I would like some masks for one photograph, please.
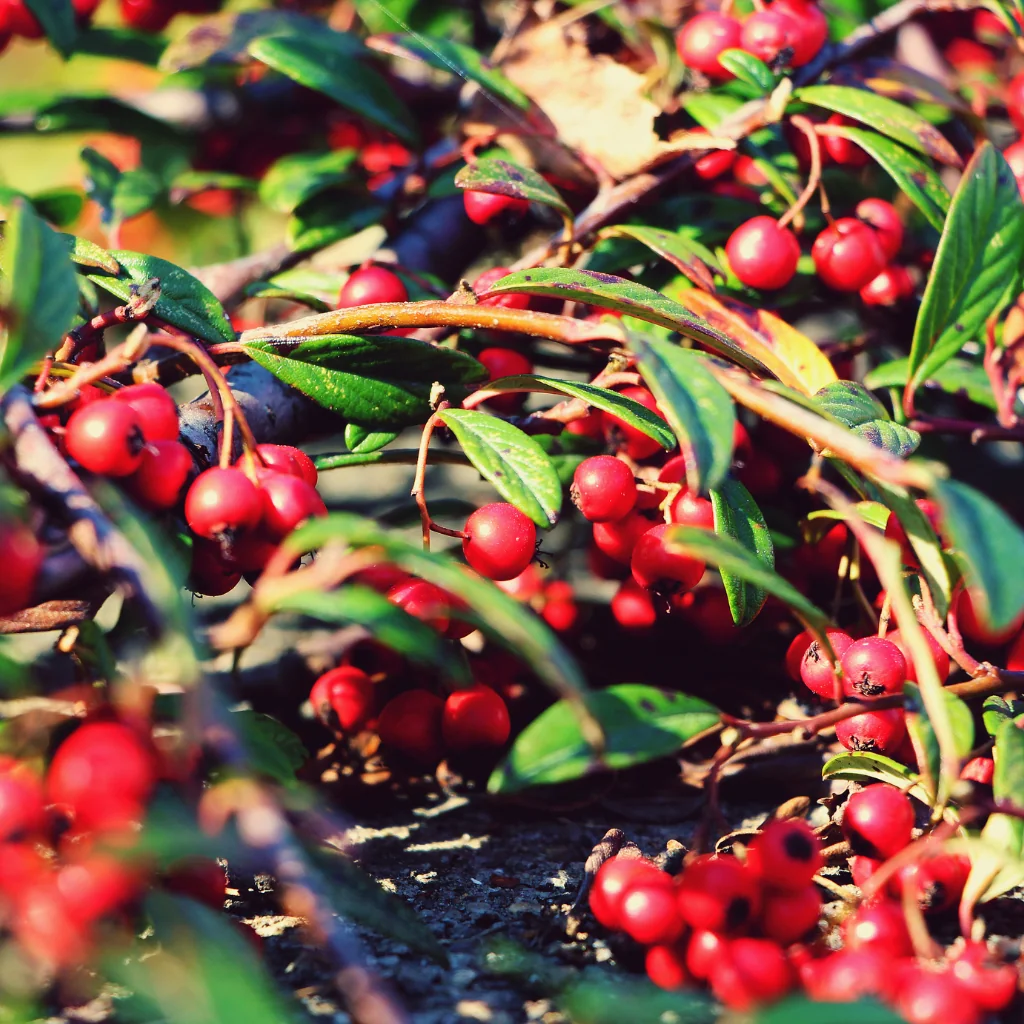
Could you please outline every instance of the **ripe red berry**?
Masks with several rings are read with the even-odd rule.
[[[550,627],[557,632],[566,632],[572,628],[578,618],[578,608],[570,585],[563,581],[555,581],[548,589],[545,595],[545,602],[541,611],[541,616]],[[561,588],[569,588],[567,597]]]
[[[800,247],[795,235],[787,228],[780,228],[772,217],[761,215],[748,220],[735,229],[726,243],[726,253],[730,267],[742,283],[750,287],[762,290],[773,290],[785,287],[793,279],[800,256]]]
[[[112,722],[85,723],[72,734],[57,749],[47,774],[47,790],[51,802],[68,806],[73,814],[78,829],[99,829],[122,826],[140,816],[155,781],[155,765],[150,749],[128,726]]]
[[[951,661],[948,654],[928,631],[924,630],[923,632],[931,654],[932,660],[940,681],[945,681],[949,674],[951,666]],[[909,650],[903,639],[900,630],[895,630],[888,633],[886,638],[899,648],[904,657],[907,668],[906,681],[918,682],[918,674]]]
[[[143,450],[142,457],[139,467],[127,482],[128,491],[142,504],[154,510],[164,510],[172,508],[177,504],[193,467],[192,457],[187,448],[176,440],[162,440],[147,443]]]
[[[391,699],[383,708],[378,719],[378,734],[383,745],[425,768],[433,768],[441,759],[443,752],[441,722],[444,704],[440,697],[426,690],[414,689],[402,693]]]
[[[915,819],[911,798],[893,786],[883,783],[871,785],[853,794],[845,806],[842,827],[845,836],[855,853],[886,860],[909,844]]]
[[[808,649],[814,641],[813,634],[807,630],[803,630],[794,637],[787,649],[785,657],[785,664],[787,673],[793,682],[801,682],[801,664]]]
[[[833,161],[840,165],[853,169],[865,166],[869,160],[869,156],[860,146],[846,138],[838,136],[824,135],[821,140],[823,149]],[[826,124],[836,126],[848,126],[856,123],[838,113],[832,115],[827,119]]]
[[[479,684],[467,689],[453,692],[445,701],[442,718],[442,734],[446,747],[453,751],[499,748],[507,742],[511,729],[510,717],[504,700],[492,688]]]
[[[713,505],[708,499],[697,496],[688,490],[683,490],[678,494],[669,507],[669,517],[672,524],[691,526],[713,531],[715,526]]]
[[[161,880],[163,887],[168,890],[193,899],[216,910],[223,909],[226,897],[227,879],[224,869],[214,858],[196,855],[187,857],[175,862],[164,874]]]
[[[481,306],[500,307],[523,310],[529,308],[532,296],[526,293],[508,293],[483,298],[478,300]],[[477,277],[472,286],[473,290],[478,296],[486,292],[497,282],[512,272],[509,267],[502,266],[496,266],[485,271]],[[519,372],[533,372],[531,371],[515,371]]]
[[[800,67],[810,62],[818,53],[827,41],[829,30],[827,19],[815,3],[804,0],[775,0],[770,10],[789,15],[797,25],[797,30],[792,42],[794,53],[791,61],[792,67]]]
[[[1012,1003],[1017,993],[1019,979],[1017,970],[1013,965],[1001,962],[992,955],[984,942],[968,941],[952,960],[949,971],[962,988],[981,1009],[991,1012],[997,1012],[1006,1008]]]
[[[463,194],[464,209],[468,218],[475,224],[486,225],[499,216],[519,217],[529,209],[529,202],[523,199],[481,191],[465,190]]]
[[[141,462],[144,440],[140,418],[133,408],[125,403],[101,401],[77,408],[68,421],[64,440],[68,454],[88,471],[101,475],[119,477],[128,476],[136,470]]]
[[[32,837],[44,829],[46,821],[42,783],[28,766],[13,759],[4,758],[5,763],[0,766],[0,842],[8,842]]]
[[[226,559],[219,544],[197,538],[193,542],[192,557],[188,585],[197,594],[208,596],[221,596],[227,594],[237,585],[241,578],[241,573],[236,565]]]
[[[1010,119],[1019,132],[1024,132],[1024,71],[1014,76],[1007,85],[1005,96],[1006,107]]]
[[[747,867],[765,884],[777,889],[798,891],[804,889],[823,866],[820,843],[810,826],[805,821],[798,819],[769,821],[749,846],[747,852]]]
[[[989,757],[975,757],[968,761],[964,766],[960,774],[961,779],[974,782],[980,785],[991,786],[994,774],[994,760]]]
[[[885,532],[886,539],[895,541],[900,544],[904,566],[912,568],[919,568],[919,561],[914,553],[902,524],[894,513],[890,513],[886,523]],[[937,504],[930,499],[919,499],[914,502],[919,509],[924,514],[941,542],[943,541],[942,534],[941,512]]]
[[[409,578],[395,584],[387,593],[388,600],[419,620],[427,624],[437,632],[443,634],[447,630],[450,619],[450,606],[447,594],[440,588],[424,580],[413,578]]]
[[[828,286],[840,291],[858,291],[876,277],[884,268],[887,263],[875,231],[859,220],[847,217],[839,219],[820,233],[812,246],[812,256],[818,276]]]
[[[800,972],[807,992],[813,999],[823,1002],[855,1002],[863,997],[888,994],[893,974],[893,964],[882,952],[869,948],[855,950],[845,949],[819,960],[812,961],[808,970]]]
[[[715,964],[721,957],[728,939],[717,932],[705,929],[694,929],[687,942],[686,959],[686,968],[695,979],[707,980],[710,976]]]
[[[341,290],[338,304],[339,308],[349,308],[369,304],[406,302],[408,298],[408,293],[405,285],[397,275],[384,267],[372,265],[358,269],[352,273]]]
[[[595,523],[593,527],[593,537],[596,548],[604,555],[615,562],[628,565],[638,541],[653,526],[651,521],[635,511],[615,522]]]
[[[722,51],[741,47],[741,25],[735,18],[715,12],[707,12],[698,15],[687,22],[676,36],[677,52],[685,65],[701,72],[711,78],[725,79],[733,76],[717,60]]]
[[[632,554],[630,563],[633,578],[640,586],[668,593],[693,590],[705,572],[705,563],[694,557],[672,551],[666,540],[666,534],[669,529],[669,524],[659,524],[646,531],[638,540]]]
[[[80,924],[87,925],[122,908],[140,894],[142,889],[142,878],[123,861],[108,854],[93,854],[80,860],[64,864],[57,872],[53,882],[62,900],[68,917]]]
[[[532,374],[534,368],[530,360],[520,353],[508,348],[490,347],[481,351],[476,358],[487,368],[489,381],[507,377]],[[505,415],[511,415],[517,412],[526,400],[527,394],[523,392],[511,392],[488,399],[489,406],[499,413]]]
[[[37,576],[44,559],[45,551],[31,530],[19,521],[0,521],[0,562],[3,566],[3,573],[0,577],[0,615],[8,615],[21,610],[31,605]]]
[[[715,179],[731,170],[737,159],[737,153],[735,149],[719,149],[709,151],[706,155],[696,159],[694,163],[694,172],[701,180],[708,181]],[[692,130],[694,134],[710,135],[704,127],[697,127]]]
[[[302,478],[285,473],[269,472],[262,477],[259,491],[262,497],[263,505],[260,527],[270,540],[282,540],[295,529],[310,518],[327,515],[327,509],[317,490]]]
[[[704,855],[695,859],[684,871],[678,889],[680,912],[685,922],[692,927],[720,933],[735,932],[755,918],[759,910],[761,895],[759,882],[755,875],[732,856]]]
[[[657,618],[657,613],[650,593],[631,577],[622,582],[611,601],[610,606],[613,617],[622,628],[629,630],[644,630],[653,626]]]
[[[833,666],[819,640],[813,640],[806,649],[800,665],[800,676],[805,685],[823,699],[836,699],[836,684]],[[826,630],[826,635],[837,659],[841,660],[846,651],[853,644],[853,638],[841,630]]]
[[[906,268],[895,264],[890,264],[874,278],[861,288],[859,294],[861,299],[866,305],[877,306],[890,306],[911,297],[914,293],[914,282]]]
[[[975,1001],[965,997],[965,992],[951,972],[939,972],[915,965],[900,972],[900,984],[895,1000],[895,1007],[908,1024],[981,1024],[982,1014]]]
[[[822,901],[815,883],[807,883],[800,888],[791,890],[766,889],[763,899],[761,918],[761,927],[766,937],[786,946],[804,939],[816,929],[821,912]]]
[[[302,478],[311,486],[316,486],[318,479],[318,473],[312,459],[304,452],[292,446],[273,444],[258,444],[255,449],[261,463],[267,468]],[[236,468],[244,465],[244,455],[236,463]]]
[[[636,504],[637,492],[633,471],[622,461],[612,456],[596,456],[585,460],[576,468],[570,493],[573,501],[584,517],[593,522],[606,522],[619,520],[626,516]]]
[[[162,0],[120,0],[120,11],[122,19],[128,27],[144,32],[155,33],[163,31],[177,12],[176,8]]]
[[[870,751],[894,758],[900,753],[903,741],[907,734],[906,730],[905,715],[900,708],[867,712],[844,720],[836,724],[836,736],[840,743],[849,750],[858,751]]]
[[[624,449],[626,455],[635,461],[643,460],[662,450],[660,443],[632,425],[609,413],[604,413],[602,419],[604,434],[609,443],[615,447]],[[619,394],[640,404],[664,420],[665,417],[652,393],[646,388],[639,386],[631,386],[620,389]]]
[[[892,204],[879,198],[869,197],[858,203],[855,209],[856,216],[875,231],[881,248],[887,262],[894,259],[902,247],[904,228],[898,213]]]
[[[629,886],[620,905],[620,918],[622,930],[636,941],[644,945],[660,945],[674,942],[681,936],[684,926],[679,910],[674,886],[669,876],[662,872],[668,882],[638,880]]]
[[[134,409],[138,416],[143,434],[147,442],[164,441],[177,441],[179,434],[178,409],[173,399],[163,387],[156,383],[146,383],[126,387],[114,392],[110,397],[112,401],[122,402]]]
[[[651,882],[653,878],[656,885],[659,875],[672,880],[649,861],[639,858],[630,858],[615,856],[604,862],[599,869],[594,879],[589,898],[590,910],[601,925],[611,930],[621,930],[621,904],[631,887],[641,881]]]
[[[709,644],[723,646],[731,642],[736,636],[738,629],[733,619],[727,595],[724,590],[714,586],[705,586],[689,592],[676,594],[671,597],[672,610],[680,612],[690,624]]]
[[[189,489],[185,503],[186,520],[194,533],[206,539],[216,539],[223,535],[233,535],[254,529],[260,521],[264,511],[264,499],[260,491],[240,469],[213,467],[199,474]]]
[[[792,969],[783,951],[777,943],[769,939],[751,938],[739,938],[729,942],[722,957],[713,968],[710,979],[713,992],[718,999],[731,1009],[747,1011],[764,1004],[775,1002],[788,992],[794,981]]]
[[[309,699],[318,718],[326,725],[336,724],[341,732],[356,732],[364,726],[371,715],[374,703],[374,686],[369,676],[357,667],[346,665],[328,671],[318,678],[311,689]]]
[[[685,945],[677,943],[670,945],[653,945],[647,951],[645,957],[645,970],[650,980],[660,988],[670,991],[686,988],[691,978],[685,966]]]
[[[797,39],[800,34],[800,27],[796,20],[783,11],[778,11],[774,7],[753,13],[742,23],[741,44],[742,49],[770,65],[784,55],[786,65],[792,65],[796,47]]]
[[[907,672],[906,661],[899,647],[888,640],[874,636],[869,636],[855,641],[847,648],[841,659],[844,693],[853,699],[873,699],[902,692]]]
[[[5,0],[0,6],[0,24],[5,32],[28,39],[38,39],[43,37],[44,32],[38,20],[23,0]]]
[[[990,626],[980,611],[985,607],[981,595],[967,587],[960,594],[956,603],[956,615],[957,625],[962,636],[979,644],[997,646],[1006,643],[1016,635],[1022,626],[1020,619],[1001,630],[995,630]]]
[[[536,528],[532,521],[516,507],[507,503],[491,503],[476,510],[468,517],[464,526],[463,552],[469,565],[483,576],[493,580],[509,580],[519,575],[532,560],[536,549]]]
[[[900,870],[893,879],[895,892],[901,895],[909,890],[922,910],[928,913],[941,913],[959,904],[971,867],[969,858],[959,855],[939,854],[933,857],[916,861]]]
[[[843,922],[843,933],[846,949],[853,951],[869,949],[882,953],[892,962],[901,958],[912,955],[913,949],[902,908],[894,902],[882,901],[863,905]]]

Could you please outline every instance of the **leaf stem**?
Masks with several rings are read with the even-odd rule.
[[[778,228],[784,228],[799,214],[810,200],[821,181],[821,169],[822,165],[820,143],[813,124],[808,118],[802,115],[792,115],[789,122],[804,134],[807,139],[810,150],[811,164],[806,185],[798,198],[777,222]]]

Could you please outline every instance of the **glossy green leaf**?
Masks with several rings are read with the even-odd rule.
[[[285,287],[275,285],[268,281],[259,281],[247,286],[244,290],[244,295],[248,298],[260,298],[270,300],[279,300],[303,305],[318,313],[327,312],[335,308],[332,304],[316,296]]]
[[[675,436],[664,420],[636,401],[611,390],[584,383],[531,374],[501,378],[487,382],[486,387],[490,389],[511,391],[522,389],[533,392],[579,398],[591,407],[611,414],[657,441],[667,450],[675,447],[677,442]]]
[[[885,407],[862,385],[854,381],[840,380],[829,384],[817,391],[814,396],[815,404],[823,411],[848,427],[853,427],[880,419],[890,419],[889,414]]]
[[[110,253],[123,270],[117,275],[95,272],[88,274],[89,280],[125,303],[130,298],[132,285],[142,285],[154,277],[160,280],[161,294],[154,308],[157,317],[211,344],[234,340],[235,334],[225,311],[211,291],[189,272],[163,259],[129,251],[114,251]]]
[[[501,72],[495,68],[472,47],[454,40],[410,33],[390,34],[371,37],[368,45],[373,49],[395,56],[421,61],[435,68],[452,73],[465,80],[475,82],[487,93],[512,106],[526,111],[530,106],[530,99]]]
[[[52,230],[38,215],[27,200],[18,198],[9,206],[0,249],[0,312],[7,329],[0,350],[0,379],[9,385],[33,363],[58,346],[67,330],[72,326],[78,306],[78,291],[75,272],[63,236]]]
[[[483,157],[463,167],[455,176],[455,185],[463,189],[501,195],[532,202],[537,202],[555,209],[564,217],[571,218],[571,211],[560,195],[537,171],[509,160],[492,157]]]
[[[87,55],[131,61],[148,66],[155,66],[159,61],[165,47],[165,41],[150,34],[122,27],[101,26],[92,26],[79,32],[75,44],[75,54]]]
[[[890,515],[890,510],[884,505],[879,502],[871,501],[863,501],[854,503],[853,507],[858,517],[879,530],[884,530]],[[827,531],[835,521],[845,521],[849,518],[845,512],[832,509],[820,509],[810,512],[807,516],[807,520],[811,522],[827,521],[823,524],[823,532]]]
[[[886,171],[904,194],[916,205],[930,225],[938,231],[942,230],[946,214],[950,206],[951,196],[939,175],[927,162],[898,143],[878,133],[848,126],[842,126],[835,129],[837,135],[856,143]]]
[[[90,147],[82,149],[81,158],[87,169],[86,184],[87,192],[100,208],[102,222],[107,226],[122,222],[152,209],[164,191],[163,184],[155,174],[143,168],[123,172],[107,158]]]
[[[51,225],[59,228],[68,226],[76,221],[84,208],[85,197],[79,189],[71,187],[58,187],[44,190],[31,196],[16,189],[0,185],[0,206],[7,207],[17,198],[27,199],[39,215]]]
[[[887,1006],[872,999],[862,999],[851,1002],[833,1002],[823,1003],[802,995],[794,995],[757,1011],[751,1020],[751,1024],[821,1024],[827,1019],[828,1024],[902,1024],[904,1018]],[[823,1019],[823,1012],[828,1015]]]
[[[922,768],[928,778],[938,779],[940,771],[940,751],[934,728],[928,717],[917,684],[907,682],[904,688],[904,703],[908,731],[915,741],[915,747],[925,751],[926,763]],[[955,742],[956,750],[961,758],[965,758],[974,747],[974,726],[973,715],[968,705],[953,693],[946,689],[944,696]]]
[[[354,454],[362,454],[375,452],[394,441],[398,436],[398,432],[386,431],[375,431],[356,423],[348,423],[345,428],[344,437],[346,447]]]
[[[933,387],[952,395],[961,395],[975,403],[995,412],[997,405],[987,373],[981,364],[954,357],[937,369],[925,380],[920,383],[925,387]],[[904,387],[908,376],[909,358],[904,357],[884,363],[870,370],[864,377],[864,385],[873,390]]]
[[[58,52],[66,59],[71,56],[76,47],[78,32],[76,24],[74,8],[70,0],[24,0],[24,4],[37,20],[47,38]]]
[[[786,604],[818,635],[823,635],[830,622],[828,616],[800,593],[796,588],[737,540],[698,527],[684,526],[673,526],[666,532],[665,541],[670,548],[695,557],[757,587],[778,598]]]
[[[535,440],[519,428],[499,418],[484,412],[451,408],[440,413],[440,419],[451,429],[463,450],[475,467],[495,488],[504,500],[514,505],[542,528],[553,526],[557,521],[562,502],[562,485],[547,456]]]
[[[822,778],[826,781],[836,779],[862,782],[866,780],[884,782],[896,786],[922,802],[931,805],[930,795],[920,783],[919,776],[905,765],[893,759],[871,751],[849,751],[834,756],[827,761],[822,769]]]
[[[356,150],[344,149],[321,153],[293,153],[280,158],[268,170],[259,183],[259,197],[271,209],[284,213],[289,213],[301,204],[317,194],[346,181],[357,156]]]
[[[596,972],[592,978],[584,976],[572,984],[555,1001],[564,1010],[573,1024],[679,1024],[708,1024],[721,1019],[708,995],[693,988],[675,991],[660,989],[646,978],[636,978],[622,972],[610,978]]]
[[[775,570],[774,549],[770,533],[760,509],[743,484],[728,476],[717,489],[711,489],[710,496],[714,511],[715,533],[732,538],[742,545],[769,569]],[[734,624],[741,627],[748,625],[758,614],[767,598],[767,591],[726,570],[720,570]]]
[[[618,684],[591,695],[587,704],[604,729],[606,744],[604,754],[598,757],[581,734],[578,718],[566,702],[559,702],[546,710],[520,733],[504,760],[494,770],[487,785],[490,793],[513,793],[529,786],[567,782],[601,770],[618,770],[671,754],[690,738],[718,723],[719,711],[705,701],[680,693],[637,684]]]
[[[271,716],[247,709],[231,712],[229,722],[238,734],[245,749],[248,767],[255,773],[287,787],[296,785],[296,773],[307,760],[308,754],[302,741],[293,731]]]
[[[629,338],[628,346],[636,354],[639,370],[679,441],[680,448],[686,459],[687,482],[691,490],[698,493],[717,486],[724,480],[731,464],[736,417],[732,399],[708,369],[705,355],[660,339],[636,334]]]
[[[966,342],[976,338],[986,321],[1015,296],[1008,293],[1019,271],[1024,251],[1024,208],[1014,176],[1004,157],[987,142],[978,148],[965,170],[953,201],[937,250],[915,327],[908,371],[908,387],[913,390],[961,350]]]
[[[770,93],[776,83],[775,76],[765,62],[742,49],[726,49],[717,56],[721,66],[732,73],[737,79],[750,85],[763,94]]]
[[[621,312],[629,316],[665,327],[704,344],[709,348],[758,373],[767,373],[766,368],[727,336],[711,327],[701,318],[691,313],[683,306],[652,289],[616,276],[592,271],[556,268],[537,268],[510,273],[489,290],[487,294],[501,294],[513,292],[552,296],[578,301]]]
[[[995,800],[1019,805],[1024,789],[1024,732],[1011,718],[1000,723],[995,735],[995,769],[993,779],[993,796]]]
[[[134,137],[146,142],[166,143],[170,139],[181,137],[173,125],[149,115],[125,102],[106,96],[71,96],[55,100],[35,113],[34,128],[42,133],[109,131]]]
[[[296,343],[263,339],[246,343],[244,349],[253,359],[283,381],[297,388],[315,401],[346,419],[381,430],[425,422],[430,413],[430,396],[433,383],[438,381],[455,394],[462,385],[486,378],[486,370],[467,354],[405,337],[325,335]]]
[[[921,442],[921,436],[919,432],[902,424],[885,419],[862,424],[852,428],[854,433],[862,437],[873,445],[901,458],[906,458],[917,450]]]
[[[169,198],[172,203],[180,203],[188,198],[212,190],[247,191],[255,190],[259,184],[253,179],[242,175],[226,172],[189,169],[174,176],[169,188]]]
[[[967,562],[969,583],[983,595],[978,611],[986,622],[997,632],[1009,628],[1024,612],[1024,534],[1019,526],[997,505],[983,494],[968,485],[952,480],[938,480],[932,495],[940,505],[944,530]]]
[[[846,116],[858,121],[906,146],[954,167],[962,166],[961,159],[944,135],[921,115],[899,102],[863,89],[834,85],[815,85],[798,89],[794,95],[796,99]]]
[[[405,142],[415,143],[417,134],[412,115],[379,73],[353,58],[348,42],[340,46],[334,37],[347,38],[327,29],[321,24],[315,34],[300,36],[279,35],[255,38],[248,46],[249,53],[258,60],[301,85],[327,95],[341,106],[391,132]]]
[[[630,238],[644,245],[673,265],[696,286],[713,292],[715,288],[711,268],[724,276],[722,268],[716,256],[706,246],[682,233],[669,231],[650,226],[626,224],[609,227],[601,232],[601,238],[614,237]]]
[[[984,700],[982,707],[982,717],[985,728],[989,735],[994,736],[999,726],[1007,719],[1013,719],[1024,713],[1024,703],[1018,700],[1010,701],[1001,696],[991,695]]]
[[[347,238],[380,221],[388,211],[384,205],[360,193],[327,191],[312,198],[298,207],[289,218],[287,229],[287,239],[290,246],[296,253],[321,248]]]
[[[81,266],[94,268],[103,270],[115,276],[121,272],[120,264],[109,252],[91,241],[74,235],[64,234],[62,238],[66,243],[72,262]]]

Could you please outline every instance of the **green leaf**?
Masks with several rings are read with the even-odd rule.
[[[993,779],[993,797],[998,802],[1003,801],[1014,804],[1019,804],[1024,793],[1024,731],[1012,720],[1004,720],[999,726],[995,735],[995,769]]]
[[[75,12],[70,0],[24,0],[25,5],[38,21],[45,35],[56,49],[66,60],[75,50],[78,33],[75,18]]]
[[[664,420],[634,400],[608,389],[589,384],[530,374],[495,379],[486,383],[487,390],[509,390],[526,389],[532,392],[579,398],[591,407],[611,414],[657,441],[667,450],[674,448],[677,442],[675,436]]]
[[[794,97],[799,100],[846,116],[861,122],[910,148],[955,167],[962,167],[962,161],[952,146],[939,130],[919,114],[900,103],[867,90],[835,85],[815,85],[796,90]]]
[[[864,386],[854,381],[840,380],[831,383],[820,389],[814,396],[815,404],[823,411],[848,427],[854,427],[880,419],[885,420],[890,418],[887,410]]]
[[[499,418],[484,412],[451,408],[443,410],[438,416],[454,433],[463,450],[480,474],[491,483],[505,500],[518,508],[541,528],[548,528],[557,522],[562,502],[562,485],[547,455],[535,440],[519,428]]]
[[[863,999],[852,1002],[837,1003],[833,1002],[823,1003],[797,994],[760,1010],[752,1018],[751,1024],[823,1024],[823,1013],[827,1015],[828,1024],[902,1024],[904,1018],[888,1007],[872,999]]]
[[[165,48],[165,41],[150,34],[120,27],[99,27],[93,26],[79,32],[75,46],[76,54],[87,55],[131,61],[149,66],[156,66]]]
[[[932,386],[948,394],[965,396],[968,400],[995,412],[997,405],[988,376],[983,366],[978,363],[954,357],[937,369],[925,380],[921,382],[924,387]],[[873,390],[904,387],[908,376],[909,358],[904,357],[884,363],[870,370],[864,377],[864,385]]]
[[[770,68],[763,61],[741,49],[727,49],[720,53],[718,57],[721,66],[732,73],[737,79],[752,86],[762,94],[770,93],[776,84],[776,79]]]
[[[489,289],[488,294],[501,294],[512,292],[554,296],[607,308],[676,331],[701,343],[741,365],[762,374],[768,372],[760,361],[752,357],[726,335],[714,329],[703,319],[690,313],[685,307],[652,289],[616,276],[592,271],[555,268],[537,268],[510,273]]]
[[[475,82],[486,92],[513,106],[523,110],[529,109],[531,100],[501,72],[493,67],[473,48],[458,41],[413,33],[377,35],[370,39],[369,44],[372,49],[398,57],[421,61],[435,68],[452,73],[465,80]]]
[[[1004,814],[996,813],[990,815],[978,838],[970,837],[953,841],[960,852],[968,852],[973,865],[961,900],[970,904],[991,900],[1024,883],[1024,861],[1021,856],[1024,849],[1024,820]]]
[[[257,188],[258,183],[251,178],[242,175],[226,172],[189,169],[174,176],[169,188],[169,200],[176,205],[193,196],[211,190],[252,191]]]
[[[296,37],[282,35],[256,38],[248,46],[249,53],[258,60],[301,85],[327,95],[341,106],[389,131],[406,143],[416,143],[417,134],[413,117],[381,75],[353,58],[349,44],[339,45],[332,37],[341,35],[328,30],[321,24],[315,35]]]
[[[1024,207],[1013,174],[1003,156],[986,142],[975,153],[964,172],[942,234],[916,322],[908,370],[908,388],[912,391],[978,334],[985,322],[1013,297],[1007,292],[1017,276],[1024,251]]]
[[[109,252],[87,239],[73,235],[65,234],[61,236],[67,245],[72,262],[81,266],[90,267],[103,270],[115,276],[121,272],[121,266]]]
[[[858,517],[877,529],[884,530],[890,514],[889,508],[879,502],[871,501],[863,501],[853,504]],[[825,530],[829,529],[833,521],[847,521],[849,517],[845,512],[832,509],[818,509],[807,514],[807,521],[814,522],[823,520],[828,521]]]
[[[669,548],[695,557],[755,586],[778,598],[790,607],[817,635],[822,636],[830,621],[827,615],[804,597],[796,588],[737,540],[698,527],[672,526],[664,537]]]
[[[921,442],[920,433],[904,425],[885,419],[862,424],[852,428],[854,432],[875,446],[901,458],[906,458],[918,449]]]
[[[877,133],[858,128],[843,126],[834,130],[838,136],[854,142],[873,158],[892,178],[900,190],[916,205],[930,225],[941,232],[951,200],[950,193],[933,167],[901,145]]]
[[[456,656],[451,645],[445,642],[436,631],[413,617],[383,596],[366,587],[348,584],[329,592],[303,591],[283,597],[273,605],[273,611],[307,616],[339,627],[353,625],[360,625],[377,641],[418,664],[438,668],[448,677],[462,683],[470,682],[464,661]]]
[[[244,344],[245,351],[264,368],[343,418],[377,429],[397,428],[424,422],[430,415],[430,391],[435,381],[460,394],[462,385],[486,379],[486,370],[467,354],[405,337],[326,335],[300,342],[261,339]]]
[[[387,207],[369,197],[356,193],[329,191],[318,195],[298,207],[289,219],[287,227],[287,241],[293,251],[298,252],[321,248],[347,238],[380,221],[386,215]]]
[[[356,423],[348,423],[345,428],[344,437],[346,447],[354,454],[363,454],[375,452],[391,443],[399,436],[397,432],[387,431],[374,431]]]
[[[691,491],[700,492],[719,485],[728,472],[731,461],[736,418],[733,401],[708,369],[705,355],[657,338],[634,334],[627,343],[636,355],[639,369],[679,441],[681,451],[686,458],[687,481]]]
[[[683,1024],[711,1024],[720,1018],[707,994],[694,990],[667,991],[657,987],[647,979],[635,978],[624,973],[617,973],[613,979],[595,971],[592,978],[583,977],[573,983],[556,1001],[574,1024]]]
[[[915,740],[915,748],[924,749],[927,762],[922,769],[930,779],[938,779],[940,771],[940,750],[933,726],[928,717],[917,684],[907,682],[904,687],[904,703],[908,731]],[[974,729],[973,714],[967,704],[953,693],[947,690],[943,694],[947,707],[957,752],[964,759],[974,747]]]
[[[37,214],[27,200],[18,198],[10,205],[0,248],[0,310],[7,328],[0,352],[0,380],[9,385],[31,365],[57,346],[74,321],[78,306],[78,291],[75,273],[63,236],[52,230]]]
[[[52,225],[58,227],[65,227],[76,222],[84,207],[85,197],[79,189],[70,187],[58,187],[39,192],[27,197],[41,217]],[[9,203],[14,196],[3,195],[0,199],[4,204]]]
[[[342,184],[350,177],[349,173],[357,155],[355,150],[348,149],[321,153],[298,153],[286,155],[275,162],[268,170],[259,183],[259,196],[266,205],[277,212],[289,213],[301,204],[326,189]]]
[[[845,752],[834,756],[825,763],[822,770],[822,777],[825,781],[839,779],[861,782],[865,780],[877,781],[894,785],[924,803],[930,805],[931,801],[929,794],[921,784],[919,776],[905,765],[893,759],[871,751]]]
[[[719,711],[705,701],[680,693],[638,684],[618,684],[591,695],[587,704],[604,729],[606,745],[603,755],[597,756],[581,733],[578,718],[566,702],[561,701],[546,710],[520,733],[504,760],[494,770],[488,783],[490,793],[513,793],[529,786],[567,782],[599,770],[619,770],[674,753],[685,741],[719,723]]]
[[[724,277],[724,272],[716,256],[701,243],[680,232],[673,232],[642,225],[616,225],[602,230],[600,238],[615,237],[631,238],[649,248],[674,266],[698,287],[714,292],[714,281],[709,266]]]
[[[998,695],[991,695],[984,700],[982,707],[982,717],[985,728],[989,735],[994,736],[998,728],[1005,720],[1015,718],[1024,712],[1024,704],[1019,701],[1011,702]]]
[[[1024,534],[1019,526],[998,506],[984,495],[968,485],[952,480],[938,480],[933,491],[933,496],[942,509],[943,528],[967,562],[969,583],[982,594],[980,613],[983,621],[996,631],[1008,629],[1024,612]]]
[[[531,202],[536,202],[555,208],[564,218],[571,218],[571,211],[560,195],[537,171],[505,159],[490,157],[483,157],[461,168],[455,176],[455,185],[462,189],[506,196]]]
[[[124,302],[130,299],[132,285],[140,286],[155,277],[160,280],[161,294],[154,308],[157,317],[211,344],[235,340],[235,334],[225,311],[211,291],[189,272],[166,260],[131,251],[116,250],[110,253],[123,270],[117,275],[95,272],[88,274],[88,278],[101,288]]]
[[[336,307],[316,296],[288,288],[275,285],[268,281],[259,281],[247,286],[244,290],[244,295],[248,298],[259,298],[291,302],[303,305],[318,313],[327,312]]]
[[[238,732],[247,755],[248,767],[254,772],[287,787],[294,787],[296,783],[296,773],[307,760],[308,754],[302,741],[293,731],[271,716],[246,709],[230,713],[230,722]]]
[[[738,542],[755,556],[769,569],[774,570],[774,550],[769,530],[760,509],[743,484],[728,476],[718,489],[711,489],[710,496],[714,511],[715,532]],[[756,616],[764,605],[767,595],[765,590],[734,575],[727,570],[720,570],[734,623],[741,627],[748,625]]]
[[[146,142],[166,142],[183,137],[175,127],[124,102],[107,96],[73,96],[59,99],[36,112],[34,126],[37,131],[45,133],[62,132],[113,132],[134,137]]]

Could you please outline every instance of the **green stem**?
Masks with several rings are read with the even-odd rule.
[[[351,453],[327,454],[319,456],[314,460],[317,471],[321,471],[367,465],[416,464],[418,453],[418,449],[392,449],[365,453]],[[471,465],[470,461],[461,451],[430,450],[429,461],[438,464]]]

